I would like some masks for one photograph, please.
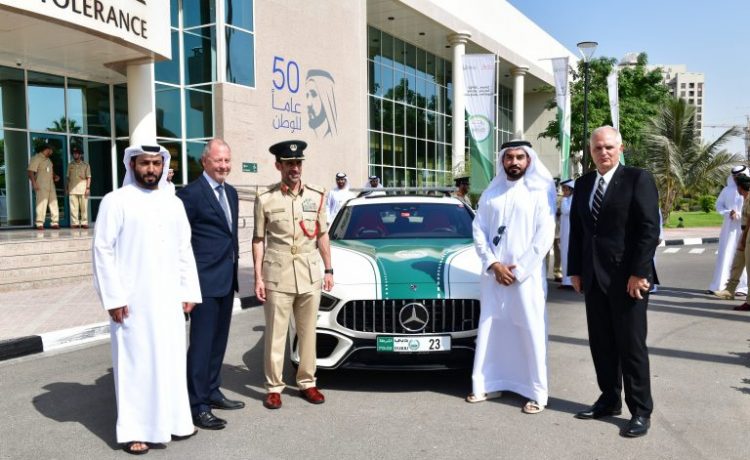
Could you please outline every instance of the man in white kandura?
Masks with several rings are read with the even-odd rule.
[[[114,376],[118,418],[116,427],[117,439],[128,453],[143,454],[149,450],[149,443],[163,443],[195,434],[186,383],[186,341],[184,312],[189,312],[202,298],[191,243],[191,229],[182,203],[172,192],[165,189],[169,153],[161,146],[138,145],[126,148],[124,158],[126,173],[122,188],[109,193],[102,200],[96,224],[93,251],[94,283],[104,308],[109,311]]]
[[[729,277],[733,260],[742,231],[741,226],[741,212],[744,199],[738,191],[735,179],[737,175],[749,175],[747,166],[741,165],[733,168],[725,186],[720,193],[715,204],[716,211],[724,217],[719,238],[719,245],[713,277],[707,293],[714,293],[724,290]],[[739,283],[730,294],[727,290],[726,298],[732,300],[736,292],[747,293],[747,275],[743,270]]]
[[[469,402],[477,402],[501,396],[502,390],[509,390],[528,399],[522,411],[531,414],[540,413],[548,402],[548,387],[546,353],[547,331],[545,304],[547,291],[544,260],[553,243],[555,231],[555,186],[551,175],[527,141],[511,141],[502,145],[498,160],[498,173],[481,196],[473,225],[473,233],[476,250],[482,262],[480,289],[481,310],[472,379],[474,391],[465,399]]]
[[[570,211],[572,200],[572,193],[574,189],[574,179],[568,179],[560,183],[563,194],[560,204],[559,215],[560,213],[560,250],[562,275],[562,280],[559,289],[573,289],[572,283],[570,278],[567,274],[567,264],[570,229]]]
[[[356,196],[355,193],[350,191],[350,186],[348,178],[346,174],[342,172],[338,172],[335,177],[336,186],[330,189],[326,198],[326,207],[329,225],[334,220],[337,214],[345,202]]]

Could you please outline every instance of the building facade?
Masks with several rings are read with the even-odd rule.
[[[695,120],[698,136],[702,138],[704,123],[703,119],[704,97],[704,89],[705,77],[703,73],[695,72],[689,72],[686,65],[680,64],[678,65],[656,65],[652,67],[660,69],[664,78],[664,82],[669,89],[670,95],[684,100],[689,104],[695,106],[696,110],[696,116]]]
[[[386,186],[438,186],[450,184],[457,167],[464,167],[469,148],[463,98],[462,58],[465,53],[494,54],[497,62],[495,143],[521,136],[532,141],[550,170],[559,172],[559,153],[553,142],[536,138],[555,114],[544,106],[554,95],[550,57],[575,56],[507,2],[483,0],[319,0],[313,3],[299,0],[54,0],[44,1],[0,0],[0,224],[0,229],[31,227],[33,220],[33,194],[24,171],[37,145],[44,142],[54,147],[53,164],[59,176],[64,178],[72,146],[80,146],[92,168],[92,221],[102,197],[119,185],[123,176],[122,154],[127,145],[155,139],[170,151],[177,185],[188,183],[200,174],[200,156],[207,139],[223,137],[233,149],[232,183],[249,191],[279,181],[268,146],[284,139],[306,140],[305,180],[331,187],[336,171],[346,171],[354,187],[363,185],[368,174],[380,175]],[[63,183],[57,184],[62,217],[68,217]],[[251,204],[243,201],[241,214],[250,214]]]

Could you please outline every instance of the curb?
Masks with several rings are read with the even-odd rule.
[[[108,339],[110,335],[109,322],[102,322],[89,325],[23,337],[0,340],[0,362],[16,358],[77,345]],[[240,298],[234,297],[233,315],[246,309],[263,305],[254,295]]]
[[[709,237],[699,238],[689,238],[666,240],[659,244],[659,247],[667,246],[688,245],[714,244],[719,242],[719,237]]]

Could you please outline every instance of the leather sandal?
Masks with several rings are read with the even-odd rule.
[[[472,393],[465,398],[466,402],[471,403],[475,403],[482,402],[487,400],[494,399],[502,397],[503,393],[502,391],[495,391],[493,392],[476,394]]]
[[[134,455],[140,455],[147,454],[150,449],[149,445],[145,442],[137,441],[132,441],[127,443],[123,446],[123,450],[128,453]],[[145,445],[145,449],[139,449],[137,450],[133,447],[138,444]]]
[[[542,412],[545,408],[537,402],[538,401],[530,400],[523,406],[522,411],[527,414],[536,414]]]

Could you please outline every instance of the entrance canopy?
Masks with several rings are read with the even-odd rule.
[[[169,2],[149,0],[52,0],[44,2],[23,0],[0,0],[0,65],[15,66],[55,74],[62,74],[88,80],[110,83],[121,83],[126,81],[123,63],[136,61],[149,62],[171,58]]]

